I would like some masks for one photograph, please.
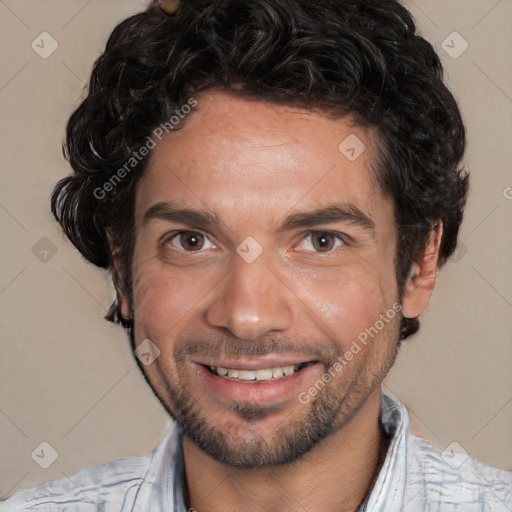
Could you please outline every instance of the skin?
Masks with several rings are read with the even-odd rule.
[[[399,293],[394,268],[396,240],[392,200],[381,193],[372,178],[373,134],[370,129],[352,125],[350,118],[333,120],[322,113],[242,99],[218,92],[207,92],[198,97],[198,107],[181,129],[159,142],[136,196],[132,302],[121,294],[122,313],[127,318],[133,314],[135,344],[149,338],[161,350],[158,358],[144,369],[150,385],[170,414],[185,426],[184,448],[189,504],[199,512],[307,510],[305,511],[355,511],[380,469],[379,450],[383,443],[378,428],[381,382],[396,358],[400,315],[396,314],[324,387],[304,405],[297,396],[312,387],[350,347],[354,339],[398,302]],[[241,391],[229,381],[209,374],[201,364],[230,367],[278,366],[282,363],[314,361],[286,390],[249,384]],[[438,248],[442,231],[440,224],[433,233],[423,259],[412,265],[416,277],[407,282],[402,299],[403,315],[417,318],[425,308],[435,283]],[[334,204],[352,205],[373,222],[373,228],[345,219],[302,226],[281,226],[288,217]],[[146,213],[161,202],[217,216],[219,223],[205,227],[194,221]],[[352,133],[366,145],[365,151],[352,163],[337,148]],[[255,239],[264,252],[249,264],[235,251],[248,236]]]

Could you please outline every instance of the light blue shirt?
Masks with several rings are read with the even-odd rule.
[[[404,405],[382,393],[380,425],[392,436],[383,466],[367,502],[365,511],[372,512],[512,512],[512,473],[483,465],[465,454],[445,453],[410,432],[408,412]],[[99,467],[82,471],[70,479],[62,479],[20,492],[0,504],[0,512],[187,512],[183,495],[183,472],[182,429],[174,422],[151,454],[141,457],[119,459]]]

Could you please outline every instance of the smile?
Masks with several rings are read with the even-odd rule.
[[[219,366],[205,366],[211,373],[229,380],[246,381],[251,382],[255,381],[262,382],[285,378],[293,375],[314,362],[306,362],[301,364],[272,367],[254,370],[248,370],[233,368],[227,368]]]
[[[202,387],[210,392],[240,403],[275,403],[294,399],[300,391],[306,388],[309,382],[312,382],[321,375],[323,365],[317,361],[288,361],[268,360],[237,360],[225,361],[223,366],[218,364],[212,365],[203,361],[194,363]]]

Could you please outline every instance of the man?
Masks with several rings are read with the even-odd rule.
[[[419,319],[433,291],[437,270],[455,250],[469,179],[460,166],[465,144],[463,124],[455,101],[443,83],[440,61],[431,46],[417,34],[409,12],[393,0],[262,0],[257,2],[226,0],[159,1],[116,27],[93,71],[88,95],[68,123],[66,153],[75,173],[58,183],[52,198],[53,212],[71,241],[91,263],[111,270],[118,297],[107,318],[125,326],[145,377],[166,410],[176,421],[151,455],[125,459],[17,494],[1,506],[1,510],[256,511],[504,511],[512,509],[512,475],[470,459],[448,464],[440,451],[410,433],[406,407],[382,394],[380,384],[394,362],[401,342],[419,329]]]

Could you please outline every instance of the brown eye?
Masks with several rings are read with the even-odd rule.
[[[317,253],[328,253],[332,252],[339,247],[345,245],[345,241],[342,237],[342,235],[334,232],[317,231],[308,233],[299,246],[300,249]]]
[[[206,237],[202,233],[190,231],[183,231],[185,232],[176,233],[169,241],[173,247],[179,250],[190,252],[195,252],[199,251],[205,247],[206,241]]]
[[[328,252],[334,248],[336,240],[336,236],[332,234],[328,233],[312,233],[311,236],[311,241],[313,246],[316,251],[321,252]]]
[[[180,242],[183,248],[188,251],[195,251],[199,250],[203,247],[204,243],[204,236],[199,233],[187,232],[189,233],[184,233],[180,234]]]

